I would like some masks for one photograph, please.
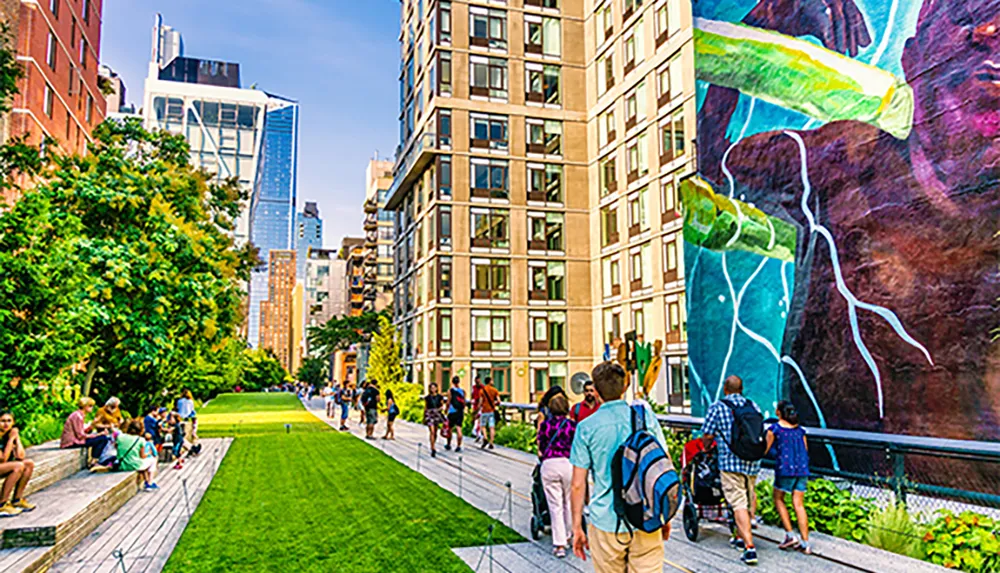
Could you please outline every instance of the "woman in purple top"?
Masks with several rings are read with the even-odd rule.
[[[569,403],[565,394],[557,394],[551,398],[548,404],[549,414],[540,425],[537,438],[539,456],[541,460],[541,478],[548,505],[551,518],[552,539],[555,556],[562,558],[566,556],[569,533],[572,529],[572,515],[570,501],[572,470],[569,458],[576,427],[576,423],[567,416],[569,412]]]
[[[798,549],[810,555],[808,520],[804,505],[804,497],[806,492],[809,473],[809,459],[805,431],[798,425],[798,413],[790,401],[781,401],[776,408],[780,420],[769,428],[766,436],[768,451],[773,453],[776,460],[774,488],[774,502],[785,530],[785,539],[778,547],[783,550]],[[792,501],[801,537],[801,541],[794,536],[786,503],[786,495],[792,492]]]

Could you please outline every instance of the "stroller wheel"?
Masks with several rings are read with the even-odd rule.
[[[541,521],[537,516],[533,515],[531,518],[530,529],[532,538],[536,541],[540,540],[542,536],[543,527],[544,527]]]
[[[683,526],[686,537],[692,542],[696,542],[699,534],[698,515],[694,504],[686,503],[683,510]]]

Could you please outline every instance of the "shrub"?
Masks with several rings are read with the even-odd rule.
[[[834,482],[824,479],[810,480],[805,499],[805,506],[809,521],[809,529],[833,535],[857,542],[863,542],[868,534],[869,518],[875,506],[871,500],[854,496],[848,491],[840,489]],[[773,483],[761,481],[757,485],[758,503],[758,514],[768,523],[779,525],[780,521],[773,502]]]
[[[869,531],[866,541],[869,546],[918,559],[923,557],[921,546],[922,527],[903,504],[890,504],[876,511],[869,518]]]
[[[508,447],[531,453],[537,453],[536,429],[533,425],[520,423],[509,423],[497,429],[495,443],[499,445]]]
[[[998,521],[987,516],[967,511],[957,515],[948,510],[940,510],[936,519],[928,525],[923,540],[924,544],[923,549],[928,561],[949,568],[958,569],[972,573],[981,573],[1000,570],[1000,540],[997,535]]]

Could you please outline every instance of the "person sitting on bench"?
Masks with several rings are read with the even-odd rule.
[[[69,415],[65,423],[59,446],[64,449],[85,447],[90,449],[90,456],[96,462],[101,456],[110,439],[106,430],[98,432],[92,432],[93,426],[85,426],[86,416],[95,408],[95,401],[88,397],[81,397],[78,402],[78,409]]]
[[[24,497],[26,487],[32,476],[34,468],[34,462],[26,458],[26,452],[19,433],[19,429],[15,427],[13,415],[8,411],[0,411],[0,477],[5,477],[0,494],[0,517],[9,517],[18,515],[23,512],[32,511],[36,506],[28,502]]]

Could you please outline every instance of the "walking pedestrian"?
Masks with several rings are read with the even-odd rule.
[[[451,388],[449,389],[448,404],[448,414],[447,418],[449,430],[446,439],[445,450],[451,450],[451,446],[452,436],[457,434],[456,441],[456,453],[461,452],[463,437],[463,424],[466,404],[465,391],[460,386],[460,377],[454,376],[451,381]]]
[[[601,408],[577,425],[569,460],[573,467],[572,485],[573,551],[580,558],[586,560],[586,549],[590,550],[596,573],[661,573],[663,566],[663,541],[669,539],[671,528],[669,521],[657,532],[649,533],[636,529],[629,535],[624,534],[614,507],[612,468],[614,455],[631,435],[633,408],[622,398],[628,385],[625,372],[619,363],[607,361],[596,366],[592,372],[592,379],[602,402]],[[661,428],[651,408],[644,409],[645,425],[662,448],[666,451],[667,445]],[[583,508],[589,476],[593,478],[593,488],[589,506],[589,526],[586,533],[583,528]]]
[[[481,390],[480,399],[480,422],[483,434],[483,440],[481,444],[482,449],[488,448],[493,450],[496,430],[496,413],[500,400],[499,392],[493,385],[492,378],[488,376],[484,380],[484,384]]]
[[[387,413],[387,423],[386,432],[382,439],[395,440],[394,429],[394,422],[400,412],[395,400],[394,395],[391,389],[387,389],[385,393]]]
[[[600,401],[596,391],[592,380],[588,380],[584,385],[584,399],[573,407],[570,413],[570,418],[578,424],[597,411],[600,406]]]
[[[768,451],[773,450],[776,458],[774,489],[773,493],[775,506],[785,530],[785,539],[778,547],[783,550],[798,549],[807,555],[812,553],[811,545],[809,541],[809,525],[804,503],[809,473],[809,458],[805,431],[800,427],[797,410],[790,401],[781,401],[777,406],[778,422],[771,425],[766,436]],[[790,492],[798,528],[801,538],[795,538],[785,497]]]
[[[353,403],[353,385],[345,382],[338,395],[338,400],[341,411],[341,422],[339,430],[342,431],[348,431],[349,429],[347,425],[351,404]]]
[[[560,385],[554,385],[547,390],[539,401],[537,408],[537,412],[535,420],[536,424],[536,430],[541,427],[542,422],[551,416],[549,408],[551,399],[558,395],[566,396],[565,390]]]
[[[568,418],[569,404],[567,397],[563,394],[558,394],[549,401],[549,416],[540,424],[537,440],[538,450],[541,461],[541,477],[550,515],[553,550],[555,557],[566,558],[569,535],[572,529],[571,487],[573,470],[569,460],[577,423]]]
[[[379,398],[379,391],[377,381],[373,380],[367,383],[367,386],[361,398],[364,411],[366,431],[366,439],[371,440],[375,439],[373,435],[375,426],[377,422],[377,418]]]
[[[723,389],[725,396],[710,406],[702,428],[703,439],[708,447],[714,439],[717,446],[723,496],[734,512],[738,536],[731,539],[730,544],[743,552],[741,559],[746,565],[757,566],[758,559],[752,535],[752,520],[751,513],[756,505],[756,480],[760,470],[760,460],[766,447],[763,434],[763,419],[759,409],[753,402],[743,396],[743,380],[738,376],[732,375],[725,379]],[[755,461],[745,450],[745,439],[760,439],[761,445],[760,454]]]
[[[361,400],[368,388],[368,382],[364,380],[361,384],[360,390],[354,393],[355,397],[355,403],[354,405],[355,409],[359,411],[360,417],[359,427],[362,427],[366,425],[366,413]]]
[[[438,385],[434,382],[430,382],[428,389],[428,394],[425,398],[424,424],[428,427],[429,433],[430,448],[432,457],[436,457],[436,443],[439,429],[447,421],[443,411],[444,401],[444,396],[438,393]]]
[[[482,439],[481,415],[480,415],[483,385],[479,379],[475,379],[473,382],[471,399],[472,397],[473,427],[473,434],[476,442],[479,443]]]

